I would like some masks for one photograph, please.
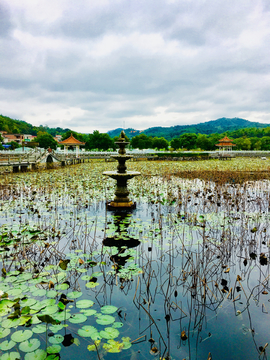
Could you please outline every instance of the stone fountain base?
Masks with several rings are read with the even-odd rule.
[[[111,201],[106,204],[107,209],[110,210],[114,210],[120,209],[124,210],[129,209],[135,209],[136,207],[136,202],[131,201],[127,202],[121,202]]]

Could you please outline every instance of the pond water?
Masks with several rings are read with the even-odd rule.
[[[0,286],[2,297],[0,301],[0,359],[69,359],[80,358],[103,359],[208,359],[245,359],[266,358],[269,339],[269,182],[265,180],[237,185],[219,185],[199,180],[186,180],[175,177],[143,177],[130,182],[130,196],[136,200],[137,208],[131,212],[112,212],[106,210],[106,202],[113,196],[114,182],[109,179],[100,181],[101,165],[91,166],[84,164],[73,169],[52,170],[47,172],[13,175],[2,189],[0,209],[1,213],[0,248],[2,276]]]

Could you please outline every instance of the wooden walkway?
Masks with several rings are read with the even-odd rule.
[[[96,154],[90,153],[85,153],[81,152],[79,155],[70,153],[67,154],[55,152],[56,151],[50,149],[46,150],[36,149],[26,153],[12,153],[8,152],[0,153],[0,167],[4,167],[8,168],[8,172],[12,171],[14,172],[32,170],[43,164],[49,167],[53,165],[53,163],[59,163],[63,166],[77,164],[86,162],[90,160],[97,159],[105,159],[105,161],[116,161],[111,158],[111,154],[105,153],[104,154],[100,153]],[[145,160],[151,160],[155,157],[153,155],[145,154],[137,154],[132,157],[132,161]]]
[[[90,154],[80,154],[79,157],[74,154],[59,154],[52,150],[34,150],[25,154],[21,153],[16,154],[16,153],[9,154],[9,153],[0,153],[0,167],[12,168],[13,172],[21,171],[25,171],[35,169],[39,164],[43,164],[48,166],[54,163],[60,163],[62,166],[76,164],[83,162],[86,160],[91,158]]]

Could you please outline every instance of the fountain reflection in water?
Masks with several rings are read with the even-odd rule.
[[[103,172],[103,175],[109,176],[117,181],[115,196],[114,200],[108,203],[108,210],[119,209],[131,209],[136,207],[136,203],[130,200],[128,196],[129,192],[127,188],[127,181],[131,179],[136,176],[140,176],[140,172],[132,171],[127,171],[126,161],[132,158],[132,155],[127,155],[125,148],[128,143],[125,138],[125,133],[126,132],[122,131],[119,138],[115,143],[119,148],[118,154],[110,156],[114,159],[118,161],[117,171],[107,171]]]

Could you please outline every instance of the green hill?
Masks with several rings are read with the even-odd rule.
[[[130,129],[125,129],[125,133],[130,139],[136,135],[138,135],[141,133],[154,137],[163,137],[169,141],[174,138],[186,133],[206,134],[207,135],[214,133],[218,133],[220,134],[228,131],[232,131],[245,128],[262,128],[269,127],[270,124],[264,124],[257,122],[252,122],[244,119],[238,118],[221,118],[219,119],[210,121],[202,123],[189,125],[180,125],[168,127],[152,127],[141,131],[129,128]],[[108,132],[111,137],[118,136],[123,128],[119,128]]]
[[[62,134],[68,131],[70,129],[63,129],[59,127],[55,128],[51,128],[47,126],[34,126],[24,121],[12,119],[6,116],[0,115],[0,131],[6,131],[9,133],[13,133],[37,135],[38,131],[45,131],[53,136],[57,134],[61,135]]]

